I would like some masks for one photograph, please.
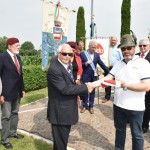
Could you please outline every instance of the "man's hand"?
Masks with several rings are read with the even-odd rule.
[[[89,59],[85,64],[87,65],[92,63],[91,59],[90,61]]]
[[[104,81],[102,80],[99,80],[95,81],[91,83],[93,85],[91,85],[93,88],[100,87],[102,82]]]
[[[121,80],[119,80],[121,84],[121,88],[125,88],[127,84],[126,83],[125,81]]]
[[[79,95],[77,98],[77,104],[79,108],[81,105],[81,100]]]
[[[89,94],[90,93],[92,92],[94,88],[92,84],[92,83],[89,82],[84,84],[88,85],[87,86]]]
[[[26,96],[25,95],[25,91],[22,91],[22,97]]]
[[[0,96],[0,104],[3,104],[5,102],[4,97],[5,96]]]

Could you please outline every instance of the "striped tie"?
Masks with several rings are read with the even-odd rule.
[[[67,70],[73,80],[74,80],[73,74],[72,71],[70,63],[67,68]]]
[[[14,62],[17,69],[19,76],[20,74],[20,66],[18,61],[16,55],[14,55]]]

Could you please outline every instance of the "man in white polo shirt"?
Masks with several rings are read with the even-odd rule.
[[[135,54],[135,42],[131,34],[127,34],[122,36],[121,40],[121,44],[119,46],[121,49],[124,58],[123,61],[116,63],[108,75],[99,81],[99,84],[103,82],[105,80],[112,80],[115,76],[115,80],[117,80],[121,82],[120,86],[116,87],[115,86],[114,101],[114,123],[116,130],[115,146],[115,150],[124,150],[125,145],[126,133],[127,120],[129,121],[131,129],[132,139],[132,149],[135,150],[143,150],[144,146],[144,141],[143,137],[142,126],[143,116],[145,108],[145,101],[144,103],[145,95],[145,91],[149,91],[150,89],[150,64],[147,60],[143,59],[136,55]],[[93,85],[95,87],[94,82]]]

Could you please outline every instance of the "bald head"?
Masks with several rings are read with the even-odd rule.
[[[116,46],[116,45],[118,41],[117,37],[115,36],[111,36],[110,39],[110,44],[112,47]]]

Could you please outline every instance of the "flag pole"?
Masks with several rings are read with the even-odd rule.
[[[90,38],[93,39],[94,37],[94,19],[93,6],[93,1],[95,0],[91,0],[91,33]]]

